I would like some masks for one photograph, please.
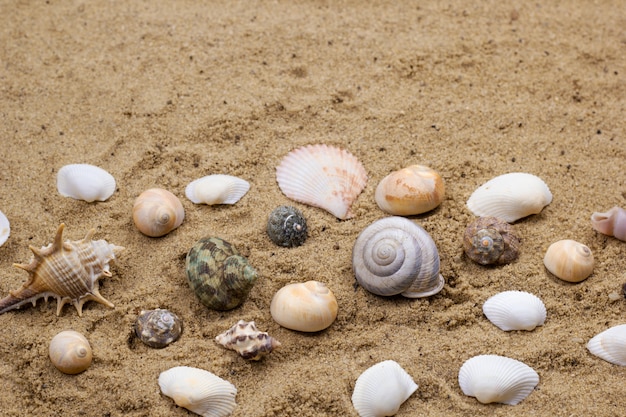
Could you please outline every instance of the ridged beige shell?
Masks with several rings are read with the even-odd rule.
[[[331,325],[337,317],[338,305],[335,296],[325,284],[317,281],[308,281],[304,283],[297,283],[286,285],[275,294],[271,302],[270,311],[273,318],[277,323],[286,328],[304,332],[316,332],[325,329]]]
[[[621,366],[626,366],[626,324],[622,324],[610,328],[596,335],[587,343],[587,347],[590,352],[596,356],[608,362]]]
[[[354,244],[352,258],[354,273],[358,282],[367,290],[377,295],[388,296],[399,294],[409,298],[427,297],[436,294],[443,288],[445,281],[439,272],[440,266],[440,261],[437,248],[431,237],[423,228],[412,221],[403,217],[394,216],[375,221],[360,233]]]
[[[77,374],[88,369],[92,362],[92,352],[91,347],[88,341],[81,333],[71,330],[67,330],[59,333],[51,340],[49,348],[49,357],[54,366],[60,371],[67,374]]]
[[[98,201],[104,201],[112,196],[116,188],[116,183],[114,177],[105,170],[99,167],[87,164],[72,164],[63,166],[57,173],[57,187],[58,191],[62,196],[89,202]]]
[[[145,191],[136,198],[133,208],[133,220],[139,231],[148,236],[153,237],[159,237],[167,234],[181,225],[185,216],[184,209],[179,199],[173,194],[166,190],[158,188],[153,188]]]
[[[530,215],[539,213],[547,205],[552,202],[552,195],[546,183],[535,175],[517,172],[501,175],[490,180],[476,189],[467,202],[467,206],[472,213],[477,216],[487,217],[487,216],[500,218],[509,223]]]
[[[487,299],[483,305],[483,311],[488,320],[501,329],[505,331],[518,330],[525,330],[530,331],[537,327],[544,324],[546,317],[546,309],[544,303],[536,296],[527,292],[519,291],[506,291],[497,294]]]
[[[0,210],[0,247],[7,241],[10,235],[10,224],[8,219]]]
[[[352,396],[352,402],[360,417],[376,417],[391,416],[396,414],[403,403],[417,390],[418,386],[407,372],[396,362],[392,360],[387,360],[376,364],[369,368],[360,375],[356,382]]]
[[[248,322],[240,319],[235,325],[225,332],[215,337],[215,341],[225,347],[234,350],[238,353],[245,359],[258,361],[264,356],[270,353],[281,346],[280,342],[272,337],[266,332],[259,332],[254,321]]]
[[[483,404],[492,403],[501,403],[511,405],[516,405],[528,396],[539,382],[539,376],[531,367],[519,361],[506,357],[495,355],[481,355],[470,358],[462,365],[458,377],[459,386],[465,395],[474,397]]]
[[[597,231],[603,234],[614,237],[622,241],[626,241],[626,209],[615,206],[606,212],[594,212],[591,217],[592,228]]]
[[[225,417],[231,414],[236,406],[235,398],[237,393],[236,386],[208,371],[196,368],[184,366],[177,366],[159,374],[158,383],[162,393],[173,399],[176,404],[204,417]]]
[[[8,292],[11,294],[0,301],[0,314],[19,307],[30,302],[34,306],[39,298],[53,297],[57,299],[57,317],[65,304],[71,302],[74,306],[81,317],[83,304],[89,300],[93,300],[112,308],[114,305],[101,296],[98,289],[98,281],[104,277],[110,277],[109,262],[115,261],[115,256],[125,248],[108,243],[104,240],[93,241],[94,229],[90,230],[82,241],[63,241],[62,235],[65,225],[61,224],[52,243],[40,249],[30,246],[34,256],[29,264],[13,264],[17,267],[26,270],[29,274],[29,279],[17,290]]]
[[[194,203],[199,204],[215,205],[220,204],[235,204],[248,192],[250,185],[247,181],[231,175],[215,174],[197,179],[188,184],[185,190],[186,197]]]
[[[366,185],[367,179],[367,174],[363,166],[354,155],[343,149],[322,144],[306,146],[293,150],[283,158],[280,164],[276,169],[277,181],[281,190],[287,197],[296,201],[326,210],[341,220],[353,217],[351,206]]]
[[[584,280],[592,274],[594,266],[594,258],[590,249],[585,245],[573,240],[566,239],[555,242],[548,249],[544,257],[544,265],[552,274],[565,281],[577,283]]]
[[[445,190],[443,179],[436,171],[428,167],[420,165],[413,165],[391,173],[380,181],[375,192],[375,200],[381,210],[393,215],[405,216],[421,214],[433,210],[443,201]]]

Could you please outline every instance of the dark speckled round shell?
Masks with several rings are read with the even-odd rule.
[[[506,264],[512,262],[517,258],[519,253],[520,241],[515,232],[513,226],[501,219],[494,217],[479,217],[467,227],[465,233],[463,241],[464,251],[467,256],[474,261],[482,265],[497,264]]]
[[[182,322],[178,316],[168,310],[162,309],[156,309],[154,310],[142,311],[135,322],[135,333],[140,340],[147,345],[154,348],[163,348],[175,341],[179,338],[182,332]]]
[[[213,237],[200,239],[191,249],[186,258],[186,273],[189,285],[201,302],[209,308],[216,310],[231,310],[244,302],[257,279],[257,272],[248,262],[246,258],[240,255],[232,245],[220,238]]]
[[[296,247],[302,245],[305,241],[307,237],[307,227],[306,220],[301,212],[297,208],[290,206],[280,206],[273,210],[269,217],[266,230],[269,237],[276,245],[287,247]]]

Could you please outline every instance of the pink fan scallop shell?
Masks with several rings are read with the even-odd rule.
[[[346,219],[354,216],[350,209],[353,203],[364,188],[367,181],[367,174],[363,166],[354,155],[343,149],[322,144],[304,146],[294,150],[287,154],[276,169],[278,185],[283,193],[290,199],[324,209],[340,219]]]

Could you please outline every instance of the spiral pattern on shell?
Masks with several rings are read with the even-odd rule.
[[[163,348],[175,341],[179,338],[182,332],[182,322],[178,316],[170,311],[165,309],[156,309],[141,312],[136,321],[134,326],[137,337],[145,344],[153,348]]]
[[[399,294],[411,298],[425,297],[437,294],[443,287],[445,281],[439,273],[440,261],[436,245],[428,233],[420,226],[405,218],[395,216],[379,220],[373,223],[361,232],[356,241],[353,250],[353,268],[357,281],[367,290],[377,295],[388,296]]]
[[[296,247],[302,245],[305,241],[307,237],[307,223],[301,211],[294,207],[290,206],[280,206],[272,211],[268,219],[266,230],[269,237],[276,245],[287,247]]]
[[[71,330],[67,330],[59,333],[51,340],[49,348],[49,356],[54,366],[60,371],[67,374],[77,374],[84,371],[91,365],[92,359],[92,351],[89,342],[81,333]]]
[[[494,217],[480,217],[467,226],[464,236],[463,245],[465,254],[474,261],[482,265],[498,264],[498,265],[510,263],[517,259],[519,253],[520,241],[515,232],[513,226],[501,219]]]
[[[159,237],[165,235],[180,226],[184,219],[184,209],[179,199],[173,194],[165,189],[154,188],[145,191],[137,197],[134,203],[133,210],[133,219],[136,226],[143,234],[152,237]]]

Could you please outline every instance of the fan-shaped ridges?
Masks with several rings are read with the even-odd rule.
[[[188,184],[185,190],[186,197],[195,204],[206,204],[210,205],[219,204],[235,204],[247,193],[250,188],[250,184],[245,180],[234,176],[222,174],[213,174],[195,180]]]
[[[354,155],[343,149],[323,144],[305,146],[294,150],[287,154],[276,169],[277,181],[282,192],[290,199],[324,209],[328,211],[340,219],[346,219],[353,216],[350,210],[351,206],[366,185],[367,179],[367,174],[363,166]]]
[[[114,177],[102,168],[87,164],[73,164],[63,166],[59,171],[57,175],[57,187],[58,191],[62,196],[82,200],[89,202],[98,201],[104,201],[111,197],[115,190],[116,184]]]
[[[512,405],[516,405],[528,396],[539,382],[539,376],[531,367],[517,360],[497,355],[480,355],[469,359],[461,367],[458,378],[459,385],[465,395],[476,397],[481,403],[488,403],[497,402]]]
[[[483,305],[483,311],[486,317],[495,325],[504,331],[517,330],[532,330],[536,327],[544,324],[546,317],[546,309],[544,303],[536,296],[527,292],[519,291],[506,291],[497,294],[489,298]]]
[[[622,366],[626,366],[626,324],[623,324],[609,328],[595,336],[588,342],[587,347],[590,352],[591,353],[600,358],[611,363]]]

